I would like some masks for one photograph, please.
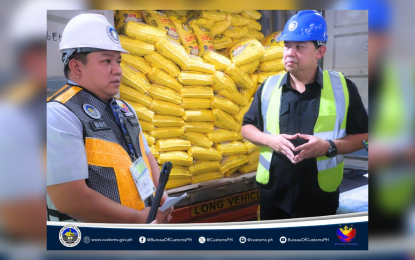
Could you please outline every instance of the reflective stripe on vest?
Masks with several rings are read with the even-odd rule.
[[[349,95],[345,79],[341,73],[330,71],[324,71],[323,76],[323,87],[321,91],[319,114],[314,129],[314,135],[324,140],[329,139],[334,140],[346,136],[346,124],[347,112],[349,104]],[[282,87],[280,87],[282,79],[285,74],[271,77],[267,79],[263,87],[261,100],[262,106],[261,110],[264,124],[264,132],[270,134],[279,134],[279,118],[274,115],[279,115],[281,100]],[[318,178],[320,188],[324,191],[329,192],[336,191],[342,179],[343,175],[344,158],[341,154],[332,158],[324,156],[317,158]],[[268,147],[264,146],[260,148],[260,157],[256,179],[260,184],[267,184],[269,180],[269,173],[273,151]]]

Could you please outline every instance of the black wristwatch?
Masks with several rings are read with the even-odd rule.
[[[336,147],[335,143],[331,140],[326,140],[329,142],[330,146],[327,152],[326,151],[326,156],[329,157],[335,157],[338,153],[337,147]]]

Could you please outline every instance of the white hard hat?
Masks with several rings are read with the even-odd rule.
[[[115,51],[119,51],[123,53],[130,53],[123,49],[119,41],[119,37],[117,32],[103,15],[90,13],[88,14],[81,14],[71,19],[66,26],[63,32],[61,41],[59,45],[59,50],[67,55],[63,56],[63,61],[66,65],[73,53],[78,52],[87,52],[107,50]]]

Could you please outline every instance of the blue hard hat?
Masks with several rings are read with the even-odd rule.
[[[328,37],[327,34],[327,25],[325,20],[319,12],[312,10],[299,11],[296,15],[295,15],[290,18],[286,24],[283,31],[277,41],[310,41],[327,42]]]

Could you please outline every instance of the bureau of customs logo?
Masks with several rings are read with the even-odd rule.
[[[59,239],[62,244],[67,247],[73,247],[77,245],[81,240],[81,232],[76,226],[72,225],[66,225],[60,230],[59,235]]]
[[[337,237],[338,237],[340,241],[345,242],[347,243],[352,241],[355,238],[356,234],[356,229],[353,227],[348,227],[346,224],[343,228],[341,227],[340,226],[337,230]]]

